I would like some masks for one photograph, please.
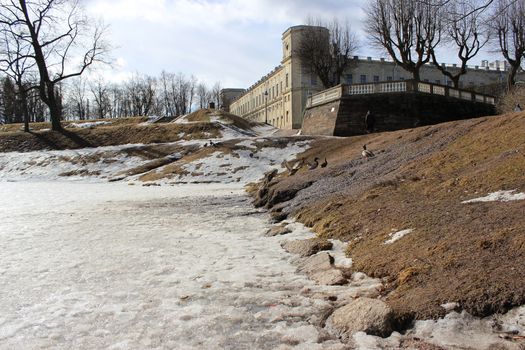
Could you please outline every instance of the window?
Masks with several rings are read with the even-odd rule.
[[[447,82],[447,86],[452,86],[453,85],[453,81],[449,80]]]
[[[387,76],[387,81],[392,81],[393,80],[392,76]]]
[[[436,85],[437,84],[441,84],[441,80],[437,79],[439,80],[435,80]]]
[[[346,74],[345,77],[346,83],[349,84],[353,84],[353,78],[352,74]]]
[[[427,79],[422,80],[425,82],[429,82],[429,80]]]
[[[366,83],[367,81],[367,76],[365,75],[360,75],[360,83]]]
[[[400,78],[398,79],[402,81],[406,79],[404,77],[400,77]]]
[[[286,87],[290,86],[289,85],[289,75],[287,72],[286,77]]]
[[[377,83],[378,81],[379,83],[379,76],[375,75],[373,77],[373,81]]]

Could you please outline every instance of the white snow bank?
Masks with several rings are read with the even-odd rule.
[[[391,244],[409,234],[414,231],[412,230],[414,229],[406,229],[396,232],[390,233],[389,236],[391,238],[385,241],[384,244]]]
[[[76,180],[81,179],[94,181],[113,176],[121,171],[141,165],[149,161],[137,156],[131,156],[123,151],[128,148],[140,150],[144,145],[140,144],[126,145],[101,147],[97,148],[88,148],[73,150],[52,151],[16,152],[0,153],[0,180],[9,181],[36,180]]]
[[[520,343],[506,340],[502,338],[511,333],[525,335],[525,305],[514,309],[503,315],[495,315],[484,318],[476,318],[464,311],[460,313],[452,311],[443,318],[436,320],[430,320],[416,321],[414,327],[410,329],[403,335],[395,332],[388,338],[381,338],[365,334],[361,332],[354,335],[353,339],[358,349],[371,349],[398,348],[403,339],[412,339],[417,338],[428,343],[448,349],[478,349],[482,350],[495,349],[503,349],[516,350],[521,349]]]
[[[488,196],[468,200],[461,202],[464,204],[469,203],[482,202],[486,202],[501,201],[505,202],[510,201],[525,200],[525,193],[513,193],[517,190],[502,190],[504,191],[499,191],[491,193]]]
[[[262,149],[255,154],[249,150],[238,150],[234,151],[230,154],[225,154],[218,151],[211,154],[208,157],[183,165],[183,168],[190,174],[184,175],[180,175],[176,180],[182,182],[215,182],[230,183],[235,182],[244,184],[255,181],[261,178],[265,172],[275,169],[282,169],[281,163],[285,160],[293,159],[297,154],[306,150],[309,146],[309,141],[301,141],[299,142],[290,142],[285,148],[267,147]]]
[[[98,121],[96,122],[75,123],[71,123],[67,124],[67,127],[82,128],[91,128],[97,126],[104,125],[108,125],[112,124],[112,122],[104,121]]]

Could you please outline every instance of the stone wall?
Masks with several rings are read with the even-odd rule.
[[[400,92],[396,93],[370,94],[366,95],[346,95],[335,101],[306,109],[302,129],[302,135],[323,135],[346,136],[358,135],[366,133],[364,118],[368,110],[375,116],[375,131],[390,131],[413,127],[495,114],[495,107],[489,104],[481,103],[436,95],[432,95],[416,92]]]

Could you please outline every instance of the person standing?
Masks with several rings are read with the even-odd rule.
[[[373,114],[368,110],[365,116],[365,124],[367,133],[372,133],[374,130],[375,122],[375,118]]]

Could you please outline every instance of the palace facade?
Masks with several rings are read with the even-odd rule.
[[[295,53],[310,27],[306,26],[295,26],[287,29],[282,36],[282,63],[246,90],[236,90],[237,95],[231,103],[227,103],[222,106],[232,113],[252,121],[268,123],[276,127],[286,129],[301,129],[305,107],[309,97],[325,89],[315,73],[310,72],[309,68],[303,66]],[[412,75],[393,62],[385,59],[362,58],[355,56],[350,68],[343,74],[341,83],[359,84],[412,79]],[[467,89],[504,82],[506,78],[507,65],[505,61],[497,61],[493,62],[483,61],[480,66],[469,67],[466,75],[461,77],[460,88]],[[421,81],[451,86],[452,82],[433,65],[427,64],[420,69]],[[450,71],[459,70],[455,65],[447,65]],[[328,36],[328,29],[317,27],[321,30],[325,30]]]

